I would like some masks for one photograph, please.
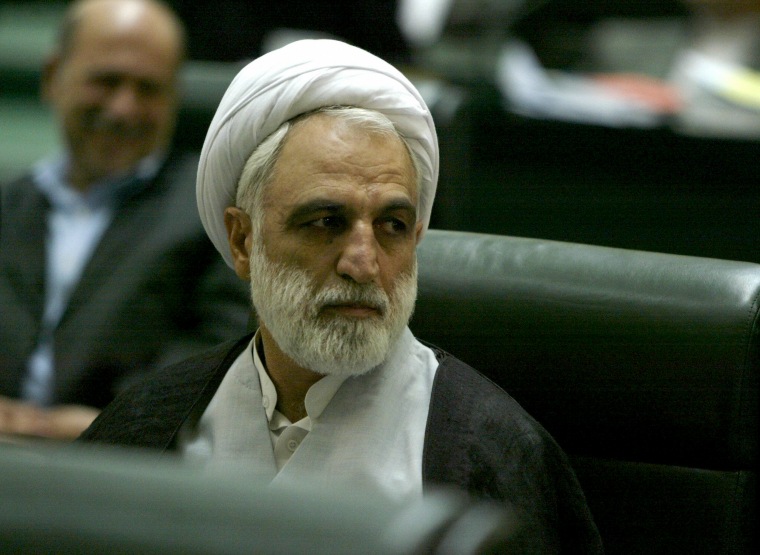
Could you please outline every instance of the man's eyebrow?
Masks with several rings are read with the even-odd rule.
[[[296,223],[316,213],[325,212],[332,214],[338,214],[346,208],[341,204],[334,201],[323,199],[316,199],[300,205],[299,205],[288,215],[287,222],[289,224]]]
[[[345,213],[348,210],[344,204],[328,199],[315,199],[298,206],[287,216],[287,225],[296,225],[304,220],[309,218],[318,213],[326,213],[332,215]],[[417,208],[410,200],[403,198],[398,198],[390,201],[381,208],[380,212],[386,214],[398,211],[404,211],[416,218],[417,212]]]
[[[406,199],[394,199],[384,206],[382,211],[388,213],[388,212],[401,211],[409,212],[411,214],[416,218],[417,212],[417,208],[410,200]]]

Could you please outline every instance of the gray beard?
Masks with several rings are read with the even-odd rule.
[[[390,296],[376,284],[359,284],[346,280],[318,291],[311,276],[305,271],[268,260],[261,243],[256,241],[252,249],[250,265],[251,297],[260,322],[265,325],[281,350],[301,367],[321,374],[347,377],[364,374],[384,362],[405,329],[413,313],[417,290],[417,264],[415,259],[411,272],[399,277]],[[366,318],[351,318],[338,314],[321,312],[325,306],[339,303],[360,303],[378,308],[379,316]]]

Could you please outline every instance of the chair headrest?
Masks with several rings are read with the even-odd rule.
[[[757,459],[758,385],[760,318],[760,265],[512,237],[432,230],[418,248],[420,276],[419,298],[411,326],[417,337],[431,342],[464,360],[502,386],[551,432],[568,453],[703,467],[706,461],[714,468],[734,467]]]

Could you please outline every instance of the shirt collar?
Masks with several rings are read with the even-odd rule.
[[[305,408],[308,416],[301,421],[308,419],[304,427],[310,431],[312,421],[318,419],[346,378],[332,375],[326,375],[310,387],[305,397]],[[258,352],[261,347],[260,330],[257,331],[253,340],[253,361],[259,377],[265,411],[270,424],[277,424],[278,428],[282,422],[286,425],[291,423],[280,412],[275,409],[277,402],[277,395],[275,387]]]
[[[70,158],[68,154],[64,153],[41,161],[33,167],[33,180],[39,191],[46,195],[51,204],[55,207],[61,209],[84,203],[93,208],[106,205],[112,205],[141,191],[157,174],[165,159],[165,155],[161,153],[154,153],[140,160],[130,171],[115,177],[103,179],[95,183],[85,192],[80,192],[73,188],[68,180],[68,169],[70,165]]]

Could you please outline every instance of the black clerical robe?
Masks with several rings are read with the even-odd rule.
[[[505,392],[481,374],[444,351],[431,346],[439,362],[433,386],[425,435],[422,476],[427,491],[440,485],[457,487],[475,497],[507,502],[523,522],[536,553],[602,553],[601,541],[583,494],[566,456],[550,435]],[[236,342],[226,343],[213,350],[170,367],[117,397],[82,435],[80,441],[172,451],[176,449],[178,433],[184,424],[198,420],[210,402],[229,367],[250,342],[250,335]]]

